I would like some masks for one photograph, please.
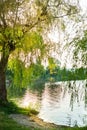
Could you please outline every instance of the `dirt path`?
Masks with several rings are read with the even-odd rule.
[[[20,114],[10,114],[9,117],[16,121],[18,123],[25,126],[34,128],[38,128],[46,130],[49,129],[57,127],[55,126],[57,125],[55,125],[51,123],[47,123],[37,117],[32,115],[31,117],[30,117],[26,115]],[[58,126],[58,128],[59,128],[59,127]]]
[[[41,126],[35,122],[33,121],[35,120],[30,119],[32,118],[26,115],[20,114],[10,114],[9,117],[16,121],[18,123],[25,126],[30,127],[38,128],[42,128],[42,126]]]
[[[60,126],[59,124],[59,126],[52,123],[48,123],[43,121],[44,120],[37,118],[39,117],[32,115],[33,116],[29,116],[21,114],[10,114],[9,117],[16,121],[18,123],[25,126],[33,128],[37,128],[45,130],[51,129],[50,130],[54,128],[57,130],[61,130],[61,128],[64,128],[68,126]]]

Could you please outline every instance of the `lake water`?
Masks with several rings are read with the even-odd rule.
[[[31,105],[33,108],[35,105],[40,112],[38,116],[40,118],[47,122],[54,123],[58,125],[64,125],[73,127],[74,126],[79,126],[79,127],[87,125],[87,81],[85,80],[83,81],[75,81],[61,82],[57,82],[53,84],[51,83],[45,83],[44,89],[43,89],[42,93],[39,93],[36,89],[35,91],[27,90],[22,100],[21,101],[21,105],[25,107],[29,105]]]

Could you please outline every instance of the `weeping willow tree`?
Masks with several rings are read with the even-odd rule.
[[[36,58],[41,58],[45,52],[46,55],[46,51],[47,45],[44,44],[42,37],[40,33],[43,27],[44,29],[48,24],[53,22],[55,18],[59,19],[60,17],[73,15],[74,14],[77,12],[77,7],[71,4],[70,5],[70,1],[60,0],[0,0],[0,103],[3,102],[7,102],[7,98],[6,83],[6,71],[8,63],[9,60],[15,58],[19,57],[18,58],[22,59],[22,61],[27,63],[26,60],[27,59],[23,57],[25,56],[19,56],[25,52],[25,55],[30,54],[29,64],[33,65],[32,64],[32,59],[34,55]],[[37,55],[38,52],[38,56],[35,55]]]
[[[76,49],[74,51],[74,56],[73,57],[77,63],[77,67],[79,63],[79,68],[82,68],[80,67],[84,68],[84,71],[86,67],[87,69],[87,31],[86,29],[83,33],[83,36],[79,38],[79,37],[76,39],[74,39],[73,44],[74,45]],[[86,73],[87,73],[87,72],[86,71]]]

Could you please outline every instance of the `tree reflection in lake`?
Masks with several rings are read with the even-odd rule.
[[[29,89],[27,89],[19,104],[21,108],[22,107],[26,108],[30,107],[31,108],[39,109],[40,103],[40,98],[38,92],[39,91],[33,91]]]
[[[28,90],[27,89],[25,94],[21,100],[21,106],[25,106],[24,107],[31,105],[32,107],[39,106],[40,113],[39,113],[38,117],[44,120],[45,121],[53,123],[60,125],[75,126],[75,125],[79,126],[83,126],[87,125],[87,81],[85,80],[81,80],[79,81],[68,81],[64,82],[50,83],[45,83],[44,89],[41,91],[39,91],[43,93],[39,93],[38,90],[35,89],[35,91]]]
[[[48,85],[46,85],[44,91],[42,95],[41,107],[39,117],[43,119],[45,121],[51,122],[59,125],[76,126],[74,125],[83,126],[87,125],[87,111],[86,104],[85,104],[87,100],[86,97],[87,94],[85,90],[86,90],[86,81],[72,81],[70,82],[60,82],[52,87]]]

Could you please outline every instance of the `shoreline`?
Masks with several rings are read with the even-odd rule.
[[[30,115],[32,116],[28,115],[30,116],[22,114],[11,114],[10,113],[9,118],[11,118],[18,123],[18,124],[23,125],[27,127],[32,127],[42,129],[50,129],[55,128],[53,129],[60,128],[72,128],[68,126],[57,125],[53,123],[45,122],[41,119],[35,115]]]
[[[30,118],[35,122],[38,124],[40,124],[42,127],[47,128],[72,128],[70,126],[58,125],[57,125],[53,123],[42,121],[44,120],[34,115],[33,114]]]

